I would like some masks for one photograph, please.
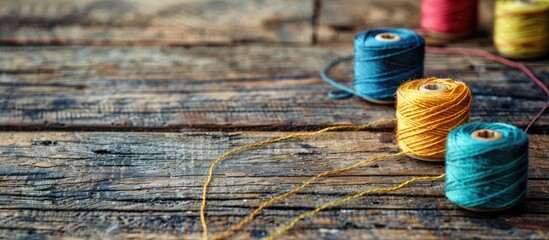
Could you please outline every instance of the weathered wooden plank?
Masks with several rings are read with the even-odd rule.
[[[9,0],[3,1],[0,13],[0,43],[9,44],[27,44],[64,45],[68,44],[91,45],[188,45],[231,44],[237,42],[262,42],[311,43],[313,29],[312,25],[313,9],[312,1],[295,1],[287,0],[275,1],[253,0],[224,1],[210,0],[187,0],[183,1],[169,0],[150,1],[128,0],[88,0],[76,1],[66,0],[28,1]]]
[[[317,29],[317,38],[319,43],[352,43],[355,35],[359,32],[369,29],[383,27],[414,28],[420,28],[420,5],[421,1],[413,0],[371,0],[367,1],[353,0],[320,0],[320,11]],[[491,32],[493,20],[493,1],[489,0],[481,0],[479,6],[479,26],[480,36],[486,37]],[[474,42],[485,42],[491,45],[491,41],[484,41],[475,38]],[[471,41],[471,39],[462,41]]]
[[[248,132],[140,133],[102,132],[0,132],[0,238],[73,238],[200,239],[200,226],[198,216],[201,188],[209,166],[213,159],[229,149],[248,143],[284,135],[284,132]],[[510,212],[489,215],[472,213],[458,208],[443,197],[443,181],[418,183],[397,192],[365,197],[336,209],[329,210],[301,224],[281,239],[304,238],[356,238],[365,237],[424,238],[476,237],[489,236],[500,239],[527,238],[546,238],[549,216],[549,174],[548,151],[549,136],[531,134],[529,182],[529,194],[524,204]],[[398,151],[391,132],[334,132],[311,138],[283,142],[236,154],[218,165],[209,197],[208,219],[212,233],[217,233],[241,219],[264,200],[298,186],[307,178],[326,170],[347,166],[368,157]],[[416,175],[431,175],[443,172],[443,164],[421,162],[404,156],[369,164],[356,170],[322,180],[298,194],[273,205],[236,235],[237,239],[258,238],[267,234],[299,214],[316,206],[368,188],[392,185]]]
[[[177,130],[181,128],[240,129],[280,129],[315,128],[340,124],[362,124],[378,118],[394,118],[394,107],[371,104],[356,98],[338,101],[327,98],[324,94],[333,89],[319,79],[318,72],[329,60],[352,52],[352,46],[343,46],[334,48],[316,47],[278,47],[243,46],[239,47],[194,47],[190,48],[166,47],[0,47],[0,128],[53,129],[150,129]],[[466,81],[471,87],[475,96],[472,115],[487,121],[499,121],[524,126],[545,103],[543,93],[519,71],[476,57],[427,54],[426,73],[430,76],[450,76]],[[352,61],[341,65],[329,74],[335,78],[348,81],[352,76]],[[527,63],[542,80],[548,81],[548,60]],[[534,127],[533,131],[546,131],[549,127],[549,115],[544,115]]]

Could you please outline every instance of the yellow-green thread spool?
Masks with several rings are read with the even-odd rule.
[[[500,0],[496,2],[495,9],[494,32],[494,44],[499,54],[507,58],[522,59],[533,59],[541,57],[549,53],[549,0],[526,1],[506,0]]]

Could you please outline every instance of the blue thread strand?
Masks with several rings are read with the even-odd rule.
[[[326,72],[339,63],[353,59],[353,56],[337,59],[329,63],[320,73],[322,79],[329,84],[337,88],[342,91],[329,93],[329,97],[336,99],[340,99],[355,95],[368,100],[379,100],[386,101],[395,99],[394,94],[401,83],[409,80],[423,77],[425,45],[424,39],[412,30],[406,29],[380,28],[382,29],[375,29],[358,34],[355,38],[354,69],[354,89],[345,86],[327,77]],[[375,36],[382,33],[390,33],[398,35],[401,39],[398,41],[390,41],[388,42],[376,40]]]
[[[461,206],[473,208],[481,208],[494,209],[510,207],[515,205],[522,201],[526,195],[527,191],[528,149],[528,135],[520,129],[514,126],[502,123],[476,122],[460,126],[449,133],[447,142],[446,163],[446,195],[449,200]],[[486,129],[496,131],[502,134],[502,138],[495,141],[483,141],[472,138],[470,133],[482,129]]]

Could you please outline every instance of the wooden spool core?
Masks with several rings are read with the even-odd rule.
[[[478,141],[482,141],[487,142],[496,141],[503,138],[503,135],[499,132],[494,130],[488,129],[480,129],[471,133],[471,137],[476,140]],[[461,207],[468,210],[476,212],[485,212],[483,213],[494,212],[503,211],[511,208],[515,206],[511,206],[500,208],[480,208],[482,207],[475,208],[460,206]]]
[[[486,141],[486,142],[499,140],[500,139],[503,137],[501,133],[500,132],[488,129],[480,129],[471,133],[471,137],[476,140],[481,141]]]
[[[401,39],[401,38],[398,34],[392,33],[386,32],[388,33],[381,33],[376,35],[375,38],[377,41],[388,42],[393,42],[400,41]]]
[[[447,90],[447,87],[445,85],[437,83],[428,83],[420,85],[419,90],[420,92],[427,93],[434,93],[439,92],[445,90]],[[443,162],[445,158],[438,159],[434,159],[416,156],[415,155],[407,154],[409,157],[420,160],[424,161],[435,162]]]

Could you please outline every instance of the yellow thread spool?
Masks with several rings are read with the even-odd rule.
[[[418,80],[410,81],[401,85],[397,91],[397,137],[399,147],[411,157],[419,160],[437,162],[444,161],[446,146],[445,144],[449,131],[456,127],[468,122],[472,100],[471,93],[468,87],[462,82],[449,79],[428,78]]]
[[[429,93],[434,93],[442,91],[447,89],[447,87],[441,84],[437,83],[428,83],[420,85],[419,90],[420,92]],[[445,160],[443,159],[431,159],[423,157],[417,156],[418,155],[406,154],[409,156],[416,159],[426,161],[432,161],[437,162]]]
[[[496,2],[495,9],[494,32],[494,44],[499,54],[507,58],[522,59],[533,59],[541,57],[549,53],[549,0],[526,1],[506,0],[500,0]]]

